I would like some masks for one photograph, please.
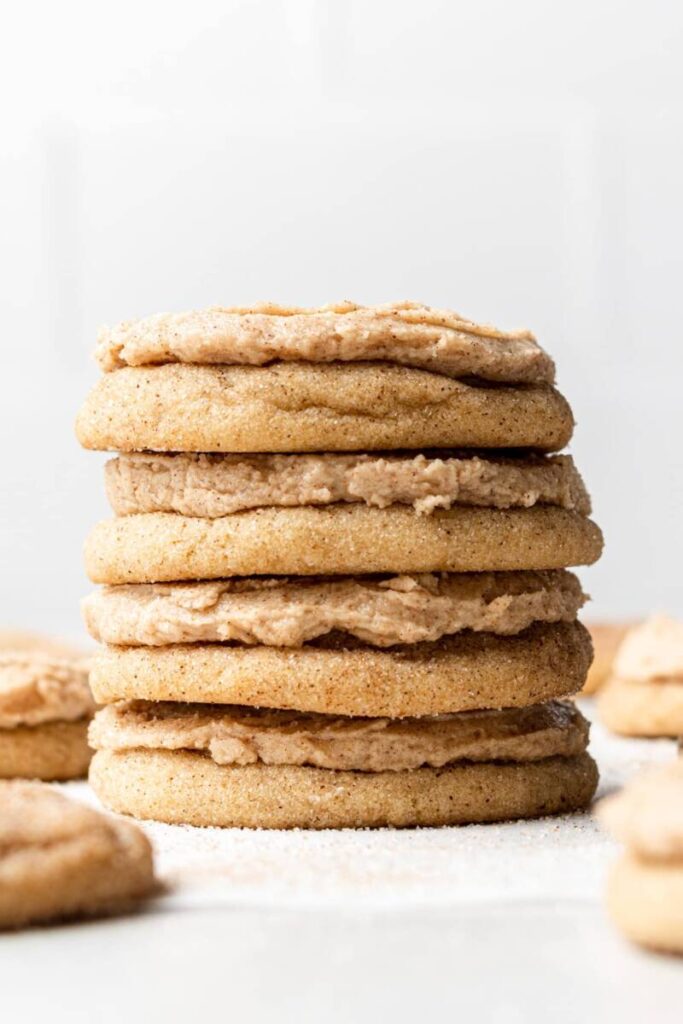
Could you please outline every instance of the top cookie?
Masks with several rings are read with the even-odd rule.
[[[177,314],[163,313],[100,330],[95,358],[105,372],[125,367],[177,362],[196,364],[265,365],[275,361],[327,363],[334,362],[385,361],[432,371],[450,377],[474,376],[490,381],[510,383],[553,383],[555,372],[554,363],[529,331],[505,332],[489,325],[479,325],[448,310],[440,310],[411,302],[365,307],[348,302],[311,309],[262,304],[251,307],[219,307]]]

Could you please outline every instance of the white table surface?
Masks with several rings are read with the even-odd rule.
[[[145,824],[156,848],[158,869],[171,891],[141,914],[121,919],[32,930],[0,937],[0,1021],[139,1022],[203,1020],[352,1022],[411,1021],[428,1014],[450,1019],[498,1022],[631,1021],[680,1022],[683,1018],[683,960],[644,953],[627,945],[606,920],[601,904],[605,873],[618,851],[587,814],[532,822],[433,830],[313,832],[254,832]],[[626,741],[609,737],[595,724],[592,747],[602,771],[601,793],[616,787],[644,765],[676,756],[674,743]],[[96,802],[85,784],[68,784],[63,790],[81,799]]]

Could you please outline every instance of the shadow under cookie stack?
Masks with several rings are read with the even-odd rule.
[[[554,363],[528,332],[505,333],[447,312],[407,303],[383,307],[338,306],[306,311],[269,306],[150,317],[101,332],[96,356],[104,373],[80,412],[77,435],[86,448],[121,452],[106,468],[107,492],[116,517],[95,527],[86,544],[86,567],[93,582],[105,585],[83,603],[88,629],[103,646],[90,675],[95,697],[102,705],[91,728],[93,786],[108,808],[138,817],[199,825],[290,828],[442,825],[530,817],[585,808],[594,794],[598,771],[587,751],[588,724],[568,697],[582,688],[591,659],[590,639],[576,617],[585,597],[568,567],[592,563],[601,555],[602,535],[589,518],[589,498],[570,457],[550,455],[566,446],[573,429],[571,410],[553,386]]]

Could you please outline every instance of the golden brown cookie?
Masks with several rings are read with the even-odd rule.
[[[466,629],[509,635],[518,633],[535,622],[573,621],[585,599],[578,578],[569,572],[560,570],[543,572],[428,574],[381,577],[253,577],[194,583],[137,584],[100,588],[83,601],[82,608],[87,627],[95,640],[118,646],[165,646],[176,643],[237,641],[241,643],[296,647],[333,631],[348,633],[369,644],[382,647],[435,640]]]
[[[302,767],[253,765],[241,767],[220,766],[202,754],[184,751],[138,750],[126,752],[99,751],[92,762],[90,781],[101,800],[113,810],[146,819],[206,826],[261,828],[332,828],[438,826],[534,817],[579,810],[589,805],[597,785],[597,768],[588,753],[568,758],[556,757],[530,763],[471,763],[438,769],[369,773]]]
[[[33,726],[17,726],[13,728],[0,728],[0,778],[40,779],[46,781],[62,781],[81,778],[86,775],[92,752],[88,744],[87,736],[90,717],[73,721],[53,721]]]
[[[155,887],[151,846],[138,827],[114,819],[71,801],[50,787],[22,782],[0,782],[0,928],[16,928],[30,924],[127,910],[151,893]]]
[[[569,442],[574,422],[567,401],[549,384],[505,386],[458,381],[422,370],[377,363],[320,365],[297,363],[265,367],[168,365],[125,368],[103,375],[88,397],[77,419],[77,436],[84,447],[96,450],[182,452],[267,452],[348,451],[466,447],[491,448],[533,448],[557,452]]]
[[[191,518],[169,513],[140,514],[101,522],[92,530],[85,547],[86,570],[93,582],[110,584],[139,583],[218,578],[237,575],[360,574],[383,572],[481,571],[561,568],[595,562],[602,551],[602,535],[595,523],[577,513],[550,507],[505,510],[466,508],[436,511],[430,517],[419,517],[410,509],[397,506],[387,509],[337,505],[326,508],[273,508],[253,510],[214,520]]]
[[[577,623],[537,624],[515,636],[463,632],[436,642],[381,650],[335,635],[297,649],[239,645],[197,644],[152,648],[105,648],[95,660],[91,677],[94,694],[101,703],[133,699],[248,705],[345,715],[401,717],[441,714],[465,710],[524,706],[576,693],[583,684],[591,657],[591,641],[583,625]]]
[[[257,763],[371,772],[412,770],[424,767],[440,768],[456,762],[531,762],[555,756],[577,756],[587,748],[589,724],[571,701],[553,701],[526,708],[513,708],[404,719],[345,717],[227,705],[207,705],[165,702],[128,701],[107,706],[98,712],[89,730],[93,748],[118,751],[135,750],[192,750],[204,753],[217,764],[238,766]]]
[[[617,651],[627,632],[633,627],[634,623],[628,622],[588,622],[586,624],[592,638],[594,650],[594,657],[583,692],[591,695],[601,688],[611,674],[613,662]]]
[[[182,313],[162,313],[99,330],[96,357],[103,370],[109,371],[128,365],[137,366],[173,362],[201,364],[235,364],[266,365],[274,361],[333,362],[380,360],[423,368],[453,377],[476,376],[493,381],[553,382],[554,364],[529,331],[504,332],[490,325],[479,325],[449,310],[438,310],[413,301],[368,307],[346,302],[317,308],[283,307],[269,302],[252,307],[218,307]]]

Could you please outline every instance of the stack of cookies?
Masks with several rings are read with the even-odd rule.
[[[105,586],[85,601],[85,619],[92,635],[105,645],[94,666],[91,685],[103,707],[91,728],[93,786],[108,807],[140,817],[202,825],[265,827],[312,827],[436,825],[526,817],[583,808],[593,796],[598,772],[586,749],[589,726],[567,697],[582,688],[591,659],[591,641],[576,617],[585,596],[568,566],[592,563],[601,555],[601,533],[588,517],[589,498],[570,457],[549,454],[564,448],[573,430],[571,410],[553,385],[554,364],[529,332],[505,333],[447,312],[408,303],[382,307],[335,306],[309,310],[265,306],[150,317],[101,332],[96,356],[104,373],[78,417],[78,436],[86,448],[121,452],[106,468],[107,490],[116,517],[96,526],[85,547],[90,579]]]

